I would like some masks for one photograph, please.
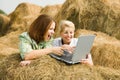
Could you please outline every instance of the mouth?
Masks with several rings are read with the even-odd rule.
[[[48,35],[48,39],[51,39],[52,35]]]
[[[48,35],[48,38],[51,38],[51,35]]]
[[[69,40],[73,39],[70,37],[65,38],[68,40]]]

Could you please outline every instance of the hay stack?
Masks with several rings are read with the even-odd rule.
[[[10,47],[6,45],[4,45],[0,43],[0,50],[1,48],[0,53],[0,59],[1,59],[12,54],[20,52],[19,51],[19,50],[15,48]]]
[[[18,47],[19,40],[18,39],[18,34],[20,34],[20,32],[18,31],[14,31],[16,32],[12,32],[8,34],[7,34],[4,36],[0,37],[0,50],[1,48],[0,53],[0,58],[2,58],[2,56],[5,57],[10,55],[11,54],[18,53],[19,52]]]
[[[0,15],[0,36],[1,36],[5,35],[8,30],[10,26],[9,23],[10,25],[10,18],[5,15],[1,14]]]
[[[97,36],[94,43],[94,46],[91,52],[93,57],[93,61],[95,64],[96,65],[92,67],[90,66],[78,64],[76,65],[66,65],[65,63],[56,60],[47,55],[46,56],[42,56],[38,59],[34,60],[29,66],[21,67],[20,68],[19,63],[21,60],[19,53],[20,52],[15,51],[14,53],[10,55],[10,54],[4,58],[1,59],[0,64],[0,79],[5,80],[41,80],[39,79],[46,80],[111,80],[119,80],[120,78],[120,63],[119,65],[120,59],[120,52],[119,54],[120,48],[120,42],[114,38],[100,32],[97,32],[85,30],[77,30],[75,34],[75,37],[78,37],[79,35],[86,34],[96,34]],[[7,47],[6,48],[7,50]]]
[[[37,16],[40,15],[40,10],[41,12],[42,7],[32,4],[28,3],[22,3],[20,4],[16,7],[15,11],[10,14],[9,16],[11,20],[10,24],[11,22],[11,26],[12,30],[17,31],[15,30],[19,30],[26,31],[29,27],[30,25]]]
[[[66,1],[63,5],[61,9],[61,10],[56,17],[57,22],[58,22],[62,19],[66,19],[70,20],[75,23],[76,29],[86,29],[91,30],[104,32],[109,34],[110,35],[114,36],[119,39],[120,39],[120,21],[119,23],[120,19],[120,0],[66,0]],[[56,32],[58,32],[57,30]]]
[[[94,64],[96,65],[105,66],[103,67],[108,67],[116,69],[120,69],[120,41],[113,37],[111,37],[105,34],[104,33],[91,31],[78,29],[75,34],[75,37],[78,37],[79,35],[86,34],[95,34],[97,35],[95,39],[93,47],[91,51],[93,58]]]
[[[19,40],[18,39],[18,34],[21,32],[17,31],[16,32],[12,32],[0,38],[0,43],[7,46],[18,49],[18,44]]]
[[[67,65],[61,62],[54,59],[47,55],[45,56],[43,56],[39,59],[33,61],[33,63],[28,66],[22,67],[19,66],[19,64],[20,58],[18,54],[12,54],[11,56],[7,57],[6,58],[2,60],[2,63],[0,60],[0,79],[5,80],[111,80],[109,79],[114,80],[119,80],[120,78],[120,72],[117,70],[112,69],[108,68],[106,68],[98,66],[93,66],[93,67],[85,65],[80,64],[72,65]]]
[[[54,18],[55,16],[60,10],[62,6],[63,5],[49,5],[43,8],[42,9],[40,13],[42,14],[46,14],[49,15]]]
[[[54,59],[47,55],[45,56],[41,56],[41,58],[33,61],[29,66],[21,67],[20,68],[19,63],[21,60],[19,53],[18,46],[18,36],[19,34],[27,29],[31,23],[40,13],[41,8],[37,9],[35,9],[39,7],[37,6],[38,7],[31,6],[30,8],[29,4],[23,3],[25,5],[19,5],[16,9],[11,15],[10,13],[11,23],[11,28],[12,28],[10,33],[0,38],[0,49],[2,49],[0,53],[0,80],[119,80],[120,78],[120,52],[120,41],[119,41],[114,38],[100,32],[97,32],[85,30],[80,30],[76,31],[75,37],[77,37],[81,34],[97,34],[94,45],[91,51],[93,58],[93,62],[96,64],[93,67],[84,65],[76,64],[78,65],[67,65],[61,62]],[[104,18],[104,17],[109,14],[104,14],[104,16],[97,12],[101,11],[105,7],[101,5],[105,5],[109,8],[107,3],[110,1],[102,0],[77,0],[71,1],[73,0],[67,0],[63,6],[61,12],[60,10],[60,14],[55,16],[58,22],[62,19],[68,19],[74,22],[76,26],[77,29],[82,28],[87,29],[98,30],[105,30],[102,32],[105,32],[108,28],[109,27],[106,28],[107,21],[108,19],[111,25],[111,22],[108,17],[104,20]],[[103,19],[104,21],[105,22],[104,28],[100,29],[103,24],[101,21],[99,25],[96,25],[99,23],[94,23],[97,27],[91,27],[94,21],[96,21],[96,17],[94,16],[100,14],[100,16],[97,16],[99,22],[99,19]],[[110,6],[115,1],[111,1]],[[3,54],[7,54],[9,56],[7,56]],[[95,6],[94,8],[93,3]],[[97,5],[95,5],[96,2]],[[91,6],[89,7],[86,6]],[[98,10],[95,9],[97,8]],[[101,15],[102,17],[100,18]],[[116,17],[115,20],[116,22]]]

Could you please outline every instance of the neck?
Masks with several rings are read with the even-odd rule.
[[[62,44],[68,44],[69,46],[70,42],[67,42],[63,41],[63,38],[62,40]]]

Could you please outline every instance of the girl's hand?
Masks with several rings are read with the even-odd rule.
[[[21,61],[20,64],[20,66],[26,66],[30,64],[32,62],[30,61]]]
[[[71,53],[73,52],[75,47],[70,47],[72,46],[68,45],[65,44],[61,46],[63,50],[66,50]]]
[[[93,65],[93,61],[92,63],[89,59],[82,59],[81,62],[83,64]]]
[[[80,62],[84,64],[93,65],[93,63],[92,59],[91,54],[87,54],[86,57],[86,59],[82,59]]]
[[[56,54],[60,56],[63,55],[63,49],[60,47],[53,47],[52,51],[55,55]]]

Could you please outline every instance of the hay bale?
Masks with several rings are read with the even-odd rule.
[[[18,49],[18,44],[19,42],[18,35],[22,32],[18,31],[14,31],[16,32],[11,32],[11,33],[4,35],[6,36],[0,37],[0,44],[2,44],[12,48]]]
[[[1,48],[0,52],[0,56],[2,59],[2,55],[4,57],[5,56],[9,56],[7,55],[13,54],[17,52],[19,52],[18,47],[19,42],[18,37],[18,35],[21,33],[18,31],[14,31],[16,32],[12,32],[8,34],[7,34],[4,36],[0,37],[0,50]]]
[[[6,45],[0,44],[0,50],[1,48],[0,52],[0,56],[4,56],[2,55],[7,56],[14,53],[19,52],[19,50],[8,46]]]
[[[102,66],[116,69],[120,69],[120,41],[113,37],[110,37],[109,35],[99,32],[90,31],[86,30],[80,30],[82,29],[78,30],[77,30],[75,34],[76,37],[80,36],[78,35],[87,34],[95,34],[97,35],[94,42],[93,47],[91,51],[93,59],[93,61],[95,65],[99,65]]]
[[[119,53],[120,49],[120,45],[118,46],[116,46],[112,44],[100,44],[102,45],[98,45],[94,46],[94,49],[92,50],[92,54],[95,65],[100,65],[106,67],[115,68],[116,69],[120,69],[120,51]]]
[[[120,78],[120,69],[118,70],[116,70],[104,67],[98,66],[94,67],[94,69],[101,75],[103,79],[101,80],[119,80]],[[99,80],[98,78],[97,80]]]
[[[33,61],[29,66],[20,67],[19,64],[20,60],[20,55],[16,53],[16,54],[9,55],[9,56],[4,59],[5,60],[0,61],[0,79],[5,80],[110,80],[110,79],[114,80],[118,80],[120,79],[120,75],[119,71],[113,69],[101,67],[99,66],[93,66],[93,67],[85,65],[80,64],[72,65],[68,65],[54,59],[47,55],[46,56],[42,56],[38,59]],[[104,71],[105,69],[105,73]]]
[[[0,15],[0,36],[1,36],[5,35],[8,30],[10,26],[9,23],[10,25],[10,18],[5,15],[1,14]]]
[[[74,24],[75,22],[76,29],[84,29],[96,31],[100,31],[108,34],[112,36],[114,36],[118,39],[120,39],[120,21],[119,23],[120,19],[120,0],[66,0],[66,1],[61,8],[60,12],[56,15],[56,19],[58,23],[61,19],[66,19],[71,20]],[[57,30],[59,29],[59,28],[55,31],[58,32]]]
[[[76,36],[77,37],[81,34],[88,34],[92,33],[93,34],[97,34],[97,36],[95,40],[94,46],[91,51],[93,58],[93,62],[96,64],[93,67],[79,64],[75,65],[66,65],[66,64],[56,60],[47,55],[46,56],[42,56],[38,59],[33,61],[29,66],[21,67],[20,68],[19,63],[21,60],[18,49],[18,36],[21,32],[26,30],[26,27],[29,27],[30,23],[36,18],[34,15],[38,16],[41,9],[41,8],[29,6],[29,4],[23,3],[23,5],[19,5],[15,10],[14,12],[9,15],[11,19],[11,27],[14,32],[10,32],[10,33],[0,38],[0,47],[2,50],[2,52],[0,52],[0,80],[119,80],[120,78],[120,50],[120,41],[119,41],[114,38],[100,32],[97,32],[85,30],[76,31],[75,37]],[[112,3],[119,4],[116,0],[115,1],[109,0],[73,0],[75,1],[70,0],[66,0],[65,4],[63,5],[62,9],[58,14],[60,15],[56,15],[58,22],[62,19],[67,19],[73,21],[75,24],[77,29],[81,28],[94,30],[96,31],[100,31],[107,32],[107,30],[112,28],[115,22],[114,21],[116,21],[116,25],[117,27],[114,27],[113,30],[116,30],[116,28],[119,30],[118,25],[120,24],[115,20],[119,20],[119,17],[115,17],[117,16],[116,14],[112,14],[112,22],[111,19],[111,15],[110,17],[111,11],[112,11],[116,13],[116,9],[113,11],[110,6],[114,4]],[[1,55],[5,53],[8,56]],[[107,8],[109,12],[106,11],[106,7]],[[100,22],[98,26],[98,21]],[[104,11],[105,12],[107,13],[105,15]],[[108,15],[110,16],[108,19]],[[115,19],[113,20],[113,16]],[[9,50],[6,52],[4,51]],[[21,7],[21,8],[18,7],[22,6]],[[118,12],[119,14],[119,9]]]
[[[43,8],[41,6],[33,5],[35,4],[26,3],[22,3],[18,5],[14,11],[15,12],[12,12],[9,16],[11,20],[10,19],[11,27],[12,31],[20,30],[25,31],[29,28],[30,24],[34,21],[35,18],[36,20],[36,16],[37,18],[39,14],[40,16],[40,10]]]
[[[43,8],[42,9],[40,12],[41,14],[45,14],[49,15],[54,18],[55,16],[60,10],[62,6],[63,5],[49,5],[47,6],[46,6]]]
[[[0,68],[0,80],[12,80],[10,79],[5,76],[10,70],[12,67],[14,69],[18,67],[19,63],[21,60],[20,55],[17,53],[13,54],[12,54],[2,59],[1,58],[0,65],[1,65]],[[14,73],[14,72],[13,71],[13,73]],[[13,80],[14,80],[14,79],[13,78]]]

